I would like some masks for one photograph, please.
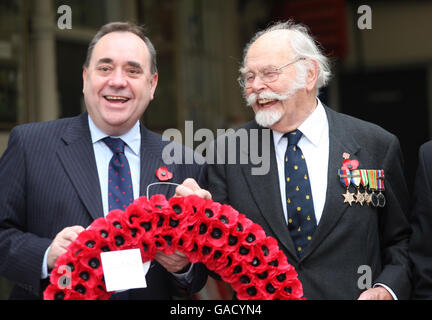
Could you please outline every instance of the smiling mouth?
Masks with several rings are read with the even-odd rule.
[[[262,99],[258,99],[257,101],[259,105],[259,106],[263,107],[270,106],[277,102],[279,100],[275,99],[263,98]]]
[[[103,98],[109,102],[114,103],[125,103],[131,99],[125,97],[119,96],[115,96],[107,95],[103,97]]]

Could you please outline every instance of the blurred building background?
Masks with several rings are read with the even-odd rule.
[[[185,120],[194,120],[194,130],[201,128],[232,128],[253,118],[253,113],[245,106],[236,80],[243,48],[253,34],[273,21],[291,18],[308,25],[333,62],[333,80],[319,97],[331,108],[378,124],[398,136],[404,153],[406,177],[411,191],[417,165],[417,152],[420,145],[432,137],[432,42],[429,35],[432,30],[432,0],[419,1],[287,0],[10,0],[1,0],[0,5],[0,156],[5,150],[11,128],[18,124],[77,115],[84,110],[82,91],[82,68],[88,43],[101,25],[111,21],[133,21],[147,26],[149,36],[158,51],[159,83],[155,99],[146,112],[143,121],[150,129],[161,132],[168,128],[184,129]],[[211,280],[195,299],[231,299],[229,285]],[[68,5],[72,10],[72,29],[59,29],[57,22],[63,13],[56,12],[61,5]],[[359,6],[365,4],[371,8],[371,29],[362,29],[357,25],[364,12],[358,13]],[[10,289],[10,282],[0,278],[0,299],[6,299]]]

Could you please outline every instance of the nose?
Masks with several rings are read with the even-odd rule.
[[[116,71],[112,73],[111,77],[108,83],[111,86],[117,88],[119,88],[127,86],[127,82],[126,78],[123,73],[122,70],[116,70]]]
[[[252,83],[251,82],[250,90],[251,90],[256,93],[259,93],[266,89],[265,81],[264,83],[261,78],[259,76],[255,76],[255,77]]]

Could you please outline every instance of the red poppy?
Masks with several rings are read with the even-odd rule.
[[[197,212],[195,218],[194,216],[195,221],[199,221],[207,224],[211,223],[216,220],[219,219],[220,215],[220,209],[222,205],[218,203],[211,200],[207,200],[200,208]]]
[[[153,207],[148,198],[144,196],[142,196],[135,200],[134,199],[133,205],[134,205],[148,212],[152,213]]]
[[[137,246],[139,242],[140,239],[133,238],[132,235],[127,227],[124,228],[113,228],[107,238],[110,243],[113,248],[114,246],[114,250],[124,250],[133,248]]]
[[[57,287],[56,285],[50,284],[50,286],[49,284],[44,292],[44,300],[63,300],[65,296],[65,291]]]
[[[231,265],[227,267],[221,272],[219,274],[225,282],[232,283],[236,281],[237,281],[240,275],[245,273],[248,269],[247,270],[247,265],[244,264],[242,260],[237,259],[234,255],[231,255],[233,261]]]
[[[219,213],[219,220],[224,223],[227,227],[234,227],[238,221],[239,217],[239,212],[230,206],[226,205],[222,205],[220,208]]]
[[[139,244],[139,248],[141,253],[142,261],[145,262],[151,260],[153,260],[157,251],[157,249],[153,237],[145,236],[141,238]]]
[[[90,249],[83,254],[78,261],[75,267],[74,275],[79,275],[83,272],[89,273],[91,281],[91,285],[92,284],[99,280],[103,277],[103,271],[101,263],[100,254],[101,252],[98,250],[92,250]],[[74,282],[79,277],[74,276]]]
[[[187,255],[193,248],[195,242],[193,237],[192,237],[183,229],[184,230],[180,231],[179,237],[177,241],[177,250],[182,251]]]
[[[110,245],[110,241],[106,237],[102,237],[99,230],[92,229],[88,229],[80,233],[73,244],[75,250],[76,256],[81,256],[91,249],[96,249],[100,250],[102,247]],[[108,229],[107,227],[103,230]]]
[[[193,211],[193,202],[191,201],[187,201],[185,200],[189,198],[183,197],[173,197],[169,199],[169,205],[172,209],[174,212],[177,219],[182,219],[182,220],[191,215]]]
[[[359,164],[358,160],[345,159],[342,164],[341,170],[354,170],[358,168]]]
[[[208,229],[208,231],[206,235],[206,242],[212,246],[213,247],[219,248],[223,247],[227,243],[230,229],[222,222],[219,220],[215,220],[210,225]]]
[[[172,179],[173,175],[164,165],[156,170],[156,174],[157,178],[161,181],[167,181],[171,179]]]
[[[190,245],[189,251],[185,253],[191,263],[196,263],[201,261],[202,255],[201,253],[202,247],[198,242],[194,239]]]
[[[282,286],[280,287],[275,296],[274,299],[293,300],[304,300],[303,295],[303,290],[301,282],[297,279],[293,279],[288,285]]]
[[[177,242],[180,238],[180,234],[174,230],[168,230],[163,233],[164,234],[159,234],[154,237],[157,250],[162,251],[166,254],[168,255],[174,253],[177,249]]]
[[[244,286],[240,287],[238,291],[236,291],[237,295],[237,298],[241,300],[264,300],[268,299],[268,295],[257,287],[255,284],[252,283],[247,286]]]

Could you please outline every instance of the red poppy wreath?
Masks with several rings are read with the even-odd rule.
[[[80,299],[97,300],[109,299],[112,294],[106,291],[100,259],[100,252],[140,248],[143,262],[154,259],[156,252],[161,251],[168,255],[177,250],[184,252],[192,263],[201,262],[209,269],[219,274],[223,280],[231,284],[240,300],[304,299],[302,285],[293,266],[288,263],[286,257],[279,248],[276,239],[267,236],[262,228],[229,206],[195,196],[175,197],[168,200],[162,195],[155,195],[149,200],[144,196],[137,199],[123,211],[114,209],[104,218],[97,219],[71,243],[66,253],[59,257],[50,278],[50,284],[44,292],[44,299],[49,300],[76,300]],[[60,272],[68,266],[69,273]]]

